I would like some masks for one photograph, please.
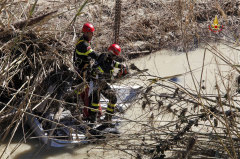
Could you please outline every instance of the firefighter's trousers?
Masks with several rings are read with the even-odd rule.
[[[96,115],[96,114],[99,109],[100,103],[99,105],[100,99],[100,94],[101,94],[106,98],[110,101],[109,102],[107,108],[107,113],[112,114],[114,114],[115,107],[117,102],[117,97],[115,92],[106,81],[100,81],[96,84],[95,88],[96,87],[90,95],[91,96],[90,99],[91,99],[90,104],[90,108],[93,108],[89,110],[91,116],[92,115]]]

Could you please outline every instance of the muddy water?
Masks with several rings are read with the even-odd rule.
[[[233,72],[231,68],[226,65],[209,51],[206,51],[205,57],[204,54],[205,49],[203,48],[196,50],[188,53],[188,57],[185,53],[177,53],[170,51],[166,50],[160,51],[146,57],[138,59],[131,61],[132,62],[141,69],[148,68],[150,74],[159,76],[164,77],[179,74],[183,74],[178,77],[180,84],[190,89],[194,89],[195,87],[193,82],[193,78],[196,82],[200,82],[201,74],[203,71],[202,79],[208,93],[214,93],[214,84],[218,75],[218,67],[216,67],[216,63],[219,63],[222,71],[226,73]],[[111,147],[115,145],[103,143],[105,144],[97,143],[99,144],[85,145],[80,146],[65,148],[50,148],[42,146],[37,139],[28,139],[27,144],[23,143],[18,147],[19,142],[23,136],[22,129],[19,129],[16,134],[8,148],[4,154],[2,158],[6,158],[12,152],[9,158],[12,159],[26,159],[30,158],[39,159],[51,159],[64,158],[79,159],[90,158],[95,159],[102,158],[106,159],[115,158],[130,158],[132,157],[120,151],[114,150],[115,151],[106,149],[107,146],[110,149],[115,149],[118,147]],[[214,47],[221,51],[222,54],[226,55],[227,58],[231,59],[234,64],[239,64],[239,58],[240,52],[236,50],[231,49],[225,45],[215,44]],[[138,119],[142,112],[139,108],[141,106],[137,105],[126,113],[125,117],[133,120]],[[133,125],[124,123],[120,130],[124,133],[127,132],[136,132],[138,128]],[[144,85],[148,82],[142,82],[137,79],[125,80],[124,83],[129,84],[137,84]],[[0,153],[2,154],[8,142],[1,142],[0,149]],[[193,71],[193,77],[189,71],[189,65]],[[189,58],[189,63],[187,62],[187,57]],[[204,64],[204,70],[201,69]],[[12,151],[17,147],[16,151]],[[212,47],[208,49],[213,50]],[[104,146],[105,150],[102,149]]]

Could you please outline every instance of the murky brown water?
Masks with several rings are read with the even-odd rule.
[[[115,158],[119,159],[122,158],[130,158],[132,157],[123,152],[116,150],[107,150],[111,148],[116,149],[111,143],[85,145],[66,148],[52,148],[46,147],[41,145],[37,139],[28,139],[26,144],[22,144],[11,154],[10,159],[55,159],[59,158],[68,159],[80,159],[88,158],[97,159],[102,158],[106,159]],[[143,69],[148,68],[150,73],[155,75],[162,76],[166,76],[173,75],[185,72],[189,70],[188,67],[185,54],[173,55],[173,53],[169,51],[164,50],[146,57],[139,59],[133,61],[137,66]],[[215,76],[214,71],[216,71],[216,67],[214,65],[216,62],[211,53],[208,52],[206,55],[206,59],[205,64],[207,68],[204,72],[204,78],[207,82],[209,87],[207,88],[210,92],[214,86],[215,79],[213,80]],[[199,80],[204,53],[204,49],[199,49],[190,53],[189,52],[189,57],[192,69],[194,70],[195,78]],[[236,62],[236,64],[239,64],[239,58],[240,52],[229,48],[225,46],[221,45],[215,46],[219,49],[230,58]],[[13,140],[5,154],[1,157],[4,159],[14,150],[18,143],[23,137],[22,129],[19,129],[16,134]],[[126,118],[135,119],[141,115],[142,111],[141,112],[138,105],[131,110],[129,110],[125,116]],[[192,79],[190,74],[186,74],[180,77],[181,83],[183,86],[193,88]],[[122,128],[122,132],[130,131],[135,133],[138,127],[133,124],[123,124]],[[8,142],[2,142],[0,146],[1,155]],[[220,66],[227,71],[230,68],[225,68],[225,65]],[[135,78],[133,81],[138,82]],[[124,81],[127,83],[128,81]]]

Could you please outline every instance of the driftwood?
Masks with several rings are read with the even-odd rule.
[[[8,16],[1,14],[3,26],[11,26],[0,29],[0,41],[1,45],[0,54],[0,123],[1,135],[5,138],[13,127],[15,131],[26,114],[30,115],[53,124],[51,128],[61,125],[58,121],[59,115],[66,107],[72,111],[74,115],[79,116],[84,105],[77,103],[75,90],[83,90],[84,84],[77,83],[70,92],[66,92],[65,87],[77,73],[73,71],[72,60],[72,53],[75,47],[73,42],[80,33],[81,25],[88,20],[92,21],[97,26],[93,45],[98,53],[105,51],[108,44],[112,43],[112,23],[108,20],[101,20],[101,18],[112,18],[111,11],[113,7],[103,1],[98,1],[90,4],[95,6],[94,13],[89,10],[89,17],[82,16],[69,26],[69,22],[80,14],[75,15],[71,8],[79,6],[81,2],[64,1],[67,8],[59,8],[64,14],[53,16],[57,11],[52,12],[12,24],[7,24],[12,20],[5,20]],[[204,86],[196,90],[183,87],[168,79],[150,74],[147,70],[143,71],[132,65],[131,70],[139,73],[129,75],[132,79],[141,80],[144,84],[139,91],[140,95],[126,111],[133,111],[131,117],[123,117],[123,122],[128,128],[122,127],[123,131],[120,137],[111,137],[99,141],[107,143],[100,149],[107,150],[118,150],[134,158],[149,158],[153,159],[166,158],[196,158],[200,156],[204,158],[214,157],[219,158],[237,158],[240,154],[239,149],[239,83],[235,86],[231,83],[235,79],[228,79],[229,90],[221,90],[216,86],[217,94],[203,94]],[[121,27],[119,27],[119,43],[124,53],[122,59],[130,66],[129,59],[150,54],[156,50],[165,49],[171,49],[181,51],[188,51],[194,49],[203,43],[214,40],[232,44],[240,36],[231,34],[238,33],[239,24],[237,15],[239,15],[239,2],[229,2],[219,1],[219,6],[211,3],[197,3],[180,1],[174,2],[168,2],[140,0],[141,1],[130,0],[122,3],[121,14]],[[227,28],[221,33],[215,35],[205,28],[213,22],[212,17],[219,13],[219,21]],[[35,25],[41,25],[50,18],[57,18],[45,24],[50,27],[40,31],[36,29]],[[4,10],[15,13],[20,6],[5,6]],[[47,112],[55,113],[55,121],[51,121],[43,116]],[[134,85],[125,80],[123,85]],[[137,108],[136,119],[132,119]],[[65,92],[64,96],[60,96],[61,92]],[[39,10],[35,13],[40,15]],[[166,116],[170,118],[163,120]],[[232,67],[231,63],[226,63]],[[121,79],[116,82],[121,83]],[[156,80],[147,80],[151,78]]]
[[[55,10],[37,17],[28,19],[28,20],[21,21],[14,24],[13,25],[14,28],[16,29],[20,29],[20,30],[24,28],[25,27],[31,26],[36,24],[40,23],[41,26],[42,24],[41,25],[42,21],[46,22],[47,20],[51,19],[51,15],[52,17],[54,13],[57,13],[57,10]]]
[[[18,29],[21,30],[25,28],[26,27],[32,26],[36,24],[38,24],[44,21],[46,22],[46,21],[50,19],[53,14],[57,12],[57,10],[55,11],[53,11],[37,17],[28,19],[23,21],[17,22],[12,25],[12,28],[4,28],[0,29],[0,40],[3,39],[4,39],[4,42],[6,38],[8,39],[12,37],[16,34],[16,30]]]

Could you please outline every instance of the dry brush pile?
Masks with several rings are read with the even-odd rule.
[[[50,104],[48,108],[52,105],[58,106],[62,98],[57,93],[66,91],[64,85],[68,84],[70,78],[74,73],[71,60],[75,42],[80,34],[82,24],[87,21],[92,22],[96,28],[95,38],[93,44],[97,52],[104,52],[113,40],[114,5],[114,1],[84,1],[65,0],[58,2],[46,2],[32,3],[28,1],[5,1],[1,2],[0,15],[0,47],[0,118],[1,140],[5,139],[10,130],[14,133],[26,114],[31,114],[46,98]],[[172,82],[161,82],[155,76],[152,85],[142,89],[141,95],[137,102],[141,103],[143,112],[137,120],[126,119],[126,122],[135,125],[139,133],[123,133],[121,139],[117,138],[118,144],[111,139],[112,148],[117,149],[137,158],[151,158],[158,159],[163,158],[167,155],[173,158],[194,158],[201,157],[235,158],[239,157],[239,97],[236,91],[230,92],[230,87],[225,87],[223,95],[216,82],[216,94],[212,95],[205,94],[202,90],[187,89]],[[168,2],[139,0],[122,1],[121,25],[119,38],[126,60],[128,53],[148,50],[153,51],[165,48],[180,51],[189,51],[212,40],[219,40],[225,43],[235,43],[239,36],[240,1],[231,2],[219,1],[218,3],[202,2],[184,2],[180,1]],[[212,24],[215,15],[219,15],[219,23],[224,25],[224,30],[218,34],[211,33],[208,29],[208,25]],[[162,116],[167,113],[172,114],[172,118],[163,125]],[[50,95],[46,92],[55,81],[56,86]],[[228,78],[229,86],[234,82],[235,78]],[[237,70],[229,61],[225,63]],[[57,112],[57,107],[53,107],[53,112]],[[199,131],[198,127],[208,131]],[[68,104],[75,106],[76,102]]]
[[[198,83],[196,89],[187,88],[170,81],[159,81],[147,87],[141,95],[140,108],[141,113],[131,120],[126,120],[127,123],[123,129],[125,133],[122,140],[117,139],[118,143],[114,146],[118,146],[125,150],[133,156],[137,158],[150,158],[154,159],[173,158],[238,158],[240,154],[239,149],[239,95],[238,84],[236,84],[236,79],[229,76],[227,83],[226,81],[217,82],[215,88],[216,94],[209,94],[205,93],[205,86],[204,82]],[[137,130],[137,132],[132,132],[133,128]],[[220,88],[221,85],[225,85],[225,87]]]

